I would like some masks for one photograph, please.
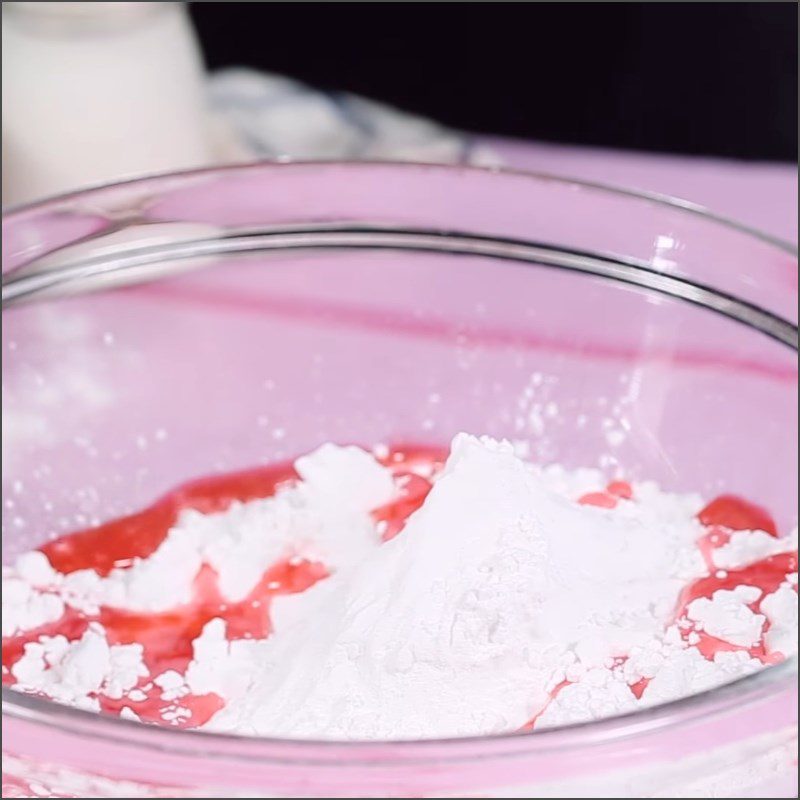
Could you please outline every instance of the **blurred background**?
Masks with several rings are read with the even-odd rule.
[[[505,167],[548,172],[682,197],[787,239],[796,237],[798,9],[795,3],[338,3],[4,2],[3,7],[3,202],[6,207],[98,183],[160,172],[261,159],[389,159]]]
[[[543,3],[379,4],[192,3],[190,7],[210,68],[244,65],[288,75],[322,88],[358,93],[430,117],[463,130],[550,141],[753,159],[794,160],[797,156],[797,5],[793,3]]]

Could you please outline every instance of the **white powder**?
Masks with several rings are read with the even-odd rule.
[[[651,706],[705,691],[760,669],[762,664],[743,651],[717,653],[712,661],[705,659],[696,647],[688,647],[666,651],[664,661],[650,681],[641,699],[641,706]]]
[[[64,612],[64,601],[58,595],[41,593],[29,582],[22,577],[4,568],[2,586],[2,636],[6,637],[59,620]]]
[[[189,509],[183,511],[159,549],[147,559],[135,559],[131,567],[115,569],[104,579],[92,570],[81,570],[59,577],[39,553],[26,554],[16,568],[33,586],[58,585],[60,595],[70,606],[93,614],[101,604],[138,611],[162,611],[190,601],[195,577],[204,562],[216,569],[222,594],[233,602],[243,599],[253,589],[267,569],[282,558],[301,556],[335,567],[340,560],[356,560],[364,548],[371,548],[379,542],[369,512],[393,498],[395,488],[391,473],[360,448],[325,445],[313,453],[297,460],[295,467],[303,482],[270,498],[234,504],[223,513],[205,514]],[[32,602],[20,596],[20,602]]]
[[[11,672],[20,690],[30,692],[40,692],[57,701],[93,710],[99,710],[99,702],[91,696],[99,694],[112,698],[121,698],[124,693],[135,686],[139,678],[148,675],[142,660],[142,646],[137,644],[108,646],[103,628],[92,623],[81,638],[71,643],[64,636],[40,637],[39,641],[25,645],[24,655],[12,667]]]
[[[779,539],[763,531],[734,531],[727,543],[713,552],[713,559],[716,566],[722,569],[735,569],[786,550],[786,539]],[[797,538],[797,529],[795,528],[788,538],[796,544]]]
[[[452,735],[519,728],[547,703],[552,676],[577,660],[587,667],[598,666],[660,632],[686,578],[702,573],[701,563],[684,555],[699,531],[693,526],[663,525],[661,520],[580,506],[553,492],[505,445],[462,435],[455,440],[446,467],[421,510],[410,519],[402,536],[371,552],[363,562],[297,598],[275,602],[275,637],[266,643],[261,654],[265,667],[241,696],[215,718],[214,727],[285,736],[310,736],[319,731],[338,738],[379,738]],[[314,636],[309,636],[308,619],[326,618]],[[196,691],[212,687],[195,683],[190,669],[190,683]]]
[[[696,623],[695,628],[730,643],[744,647],[752,647],[760,640],[765,617],[752,611],[748,605],[760,599],[762,592],[756,587],[741,585],[732,590],[719,590],[714,592],[711,599],[701,598],[690,603],[687,609],[687,617]]]
[[[698,496],[666,494],[650,482],[634,485],[634,499],[607,510],[574,502],[585,492],[602,490],[605,481],[595,470],[536,469],[519,458],[510,444],[461,434],[454,440],[450,457],[421,508],[410,517],[402,534],[383,545],[370,512],[392,500],[397,491],[389,470],[359,448],[326,445],[296,462],[301,481],[268,499],[237,504],[218,514],[184,511],[155,554],[102,578],[87,570],[61,577],[39,553],[25,556],[3,582],[13,590],[3,609],[4,630],[25,630],[58,617],[56,602],[88,610],[105,603],[133,610],[164,610],[189,599],[193,580],[203,562],[217,569],[223,594],[233,602],[246,596],[275,561],[296,556],[322,561],[333,574],[303,593],[275,598],[271,609],[274,631],[268,639],[226,641],[224,620],[211,620],[194,643],[194,658],[185,675],[172,671],[153,677],[165,700],[173,701],[163,719],[174,723],[187,714],[179,702],[188,693],[216,692],[226,703],[205,727],[248,734],[293,737],[394,739],[491,733],[519,729],[535,717],[537,727],[575,722],[629,711],[707,689],[761,667],[744,650],[703,658],[694,630],[684,639],[680,630],[691,626],[743,648],[758,643],[767,620],[766,646],[788,655],[797,626],[797,594],[788,582],[763,600],[758,614],[748,607],[761,596],[761,589],[744,586],[693,601],[677,625],[671,621],[682,588],[708,572],[695,541],[705,532],[695,517],[703,502]],[[137,700],[137,680],[145,674],[139,651],[108,647],[102,629],[94,625],[75,643],[41,637],[12,669],[21,690],[41,691],[58,700],[96,708],[96,695]],[[716,566],[731,568],[792,547],[794,542],[747,531],[716,552]],[[646,680],[639,699],[630,686]]]
[[[638,702],[621,670],[615,670],[602,667],[594,667],[571,677],[576,681],[563,687],[537,720],[537,727],[553,726],[580,722],[634,711],[638,706]]]
[[[764,598],[761,604],[761,611],[769,617],[771,624],[765,636],[765,642],[769,650],[779,652],[785,655],[789,655],[797,650],[798,612],[797,592],[787,581],[773,593]]]

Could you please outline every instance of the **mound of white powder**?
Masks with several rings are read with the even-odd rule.
[[[174,672],[151,677],[173,695],[217,693],[226,703],[205,727],[254,735],[346,739],[430,738],[512,731],[536,720],[536,728],[621,713],[704,690],[760,668],[762,663],[740,648],[706,659],[679,626],[689,626],[743,649],[765,640],[768,650],[786,655],[796,647],[797,615],[796,574],[765,599],[759,587],[743,586],[691,602],[685,620],[672,620],[682,588],[709,571],[696,543],[705,531],[695,517],[703,504],[699,496],[667,494],[650,483],[635,484],[633,497],[610,510],[576,503],[578,497],[605,485],[599,472],[538,469],[518,458],[510,444],[461,434],[453,442],[450,457],[421,508],[411,516],[401,534],[384,545],[370,512],[392,500],[397,490],[390,471],[364,450],[326,445],[295,464],[302,481],[267,499],[238,504],[214,515],[185,510],[156,553],[104,578],[88,570],[61,577],[40,553],[28,554],[4,574],[3,635],[8,635],[57,619],[66,605],[88,611],[102,604],[137,610],[164,610],[189,600],[193,580],[203,562],[218,570],[222,591],[232,601],[242,600],[278,559],[300,557],[322,560],[332,574],[303,593],[275,598],[272,606],[273,632],[268,639],[227,641],[224,620],[211,620],[194,643],[194,658],[184,676]],[[98,693],[124,699],[146,672],[138,645],[108,646],[101,626],[93,624],[78,642],[49,636],[29,645],[11,671],[18,688],[91,708]],[[758,531],[740,531],[714,555],[716,567],[732,570],[774,553],[796,549],[796,538],[777,539]],[[760,614],[750,609],[761,598]]]

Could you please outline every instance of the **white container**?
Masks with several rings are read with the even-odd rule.
[[[109,2],[14,2],[3,4],[2,69],[3,204],[16,204],[91,185],[149,173],[208,165],[212,161],[210,122],[205,100],[202,59],[183,3]]]

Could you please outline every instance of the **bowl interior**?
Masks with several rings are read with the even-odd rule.
[[[47,538],[140,508],[175,484],[193,477],[294,457],[324,442],[445,444],[461,429],[525,443],[533,460],[602,468],[611,475],[658,480],[665,488],[711,495],[734,491],[768,508],[785,530],[796,514],[796,360],[792,349],[737,319],[663,292],[556,266],[481,256],[396,249],[362,248],[195,255],[161,277],[91,286],[91,290],[11,304],[4,316],[4,559]]]

